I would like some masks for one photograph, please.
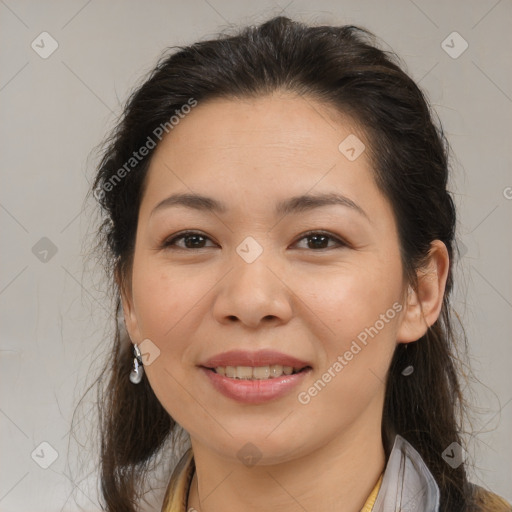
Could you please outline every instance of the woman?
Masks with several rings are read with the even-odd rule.
[[[118,327],[101,399],[101,478],[105,510],[134,511],[150,462],[176,448],[173,437],[182,427],[191,442],[169,480],[161,511],[300,510],[449,511],[512,510],[502,498],[468,482],[460,433],[463,402],[454,354],[455,339],[449,306],[454,254],[455,208],[448,190],[447,145],[418,86],[400,69],[395,56],[378,48],[369,33],[357,27],[310,27],[280,16],[239,33],[185,47],[162,60],[146,82],[131,96],[122,119],[107,146],[94,185],[94,193],[107,216],[101,231],[127,333]]]

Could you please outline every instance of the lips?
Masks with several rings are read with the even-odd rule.
[[[222,353],[205,360],[198,366],[202,373],[216,390],[225,396],[240,403],[255,405],[264,403],[278,399],[287,395],[312,372],[312,367],[308,362],[286,354],[272,350],[267,349],[253,352],[240,350],[233,350]]]
[[[286,354],[272,350],[262,350],[254,352],[239,350],[232,350],[214,356],[203,362],[198,365],[207,368],[214,369],[212,368],[231,366],[243,366],[258,367],[274,365],[279,365],[292,367],[297,369],[301,369],[312,366],[307,362]]]
[[[293,375],[284,375],[280,377],[261,380],[242,380],[230,378],[205,367],[201,367],[200,371],[215,390],[230,399],[239,403],[250,405],[255,405],[262,404],[280,399],[289,395],[293,389],[305,380],[312,371],[311,367]]]

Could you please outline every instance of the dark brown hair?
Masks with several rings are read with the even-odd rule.
[[[440,317],[416,343],[397,345],[388,373],[382,425],[383,442],[388,456],[395,432],[402,435],[418,450],[438,483],[441,493],[441,512],[468,510],[468,485],[464,463],[454,469],[442,459],[442,453],[454,441],[462,445],[461,434],[464,404],[457,372],[457,350],[465,348],[465,336],[461,336],[462,346],[457,349],[449,302],[453,282],[454,240],[456,221],[454,203],[447,189],[448,171],[448,146],[440,125],[421,90],[404,71],[397,55],[380,49],[371,33],[356,26],[311,26],[278,16],[258,26],[244,28],[235,34],[176,48],[162,58],[148,78],[129,98],[122,117],[107,144],[92,188],[105,216],[98,235],[117,302],[119,307],[119,286],[129,283],[139,208],[152,151],[111,187],[106,186],[139,148],[147,144],[148,137],[193,98],[198,102],[220,97],[232,99],[260,96],[280,90],[289,91],[318,100],[355,120],[366,135],[376,183],[391,203],[398,229],[404,275],[414,289],[417,285],[417,273],[426,263],[431,242],[437,239],[446,245],[450,258],[450,266]],[[136,387],[128,380],[134,352],[129,340],[117,326],[112,351],[99,379],[98,403],[101,425],[101,488],[106,511],[135,511],[141,482],[148,472],[148,466],[178,426],[155,397],[146,377]],[[406,377],[401,373],[409,364],[415,368],[413,374]]]

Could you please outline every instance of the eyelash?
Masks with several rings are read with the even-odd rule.
[[[316,252],[320,252],[332,249],[340,248],[349,246],[350,245],[340,238],[328,232],[320,230],[312,230],[314,231],[309,231],[301,235],[294,244],[304,239],[309,238],[315,235],[320,235],[335,241],[338,245],[338,247],[330,247],[318,249],[308,249]],[[208,237],[200,232],[192,231],[185,231],[171,238],[164,240],[161,245],[161,249],[170,249],[175,248],[187,251],[193,251],[194,249],[176,246],[175,242],[179,240],[187,238],[189,236],[199,236],[205,239],[212,240]],[[208,247],[202,247],[196,250],[205,249]]]

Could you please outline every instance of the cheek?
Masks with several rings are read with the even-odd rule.
[[[291,287],[304,304],[303,314],[308,313],[311,322],[324,325],[327,339],[341,342],[354,338],[366,328],[372,326],[390,309],[400,296],[401,284],[400,265],[392,264],[384,264],[376,259],[369,257],[355,265],[347,266],[327,272],[323,268],[315,272],[305,272],[296,277]],[[397,316],[393,308],[385,318],[387,326]],[[380,331],[381,321],[378,326]]]
[[[219,278],[215,273],[200,272],[196,269],[175,268],[171,270],[166,262],[159,262],[149,257],[145,260],[141,257],[134,267],[132,291],[141,339],[149,339],[158,347],[159,357],[145,370],[156,395],[167,405],[169,400],[183,399],[187,401],[189,397],[180,384],[190,377],[190,371],[196,372],[195,363],[197,356],[197,349],[192,340],[200,338],[196,333],[209,318],[208,304],[211,298],[208,294],[214,290]]]
[[[172,272],[162,264],[149,260],[140,262],[139,267],[134,265],[133,282],[133,290],[134,304],[141,333],[143,337],[149,338],[165,345],[167,338],[179,340],[175,333],[181,331],[194,313],[194,308],[206,294],[209,288],[209,281],[201,276],[189,276],[187,272],[176,269]]]
[[[382,387],[395,348],[401,305],[398,301],[401,290],[401,265],[397,252],[397,259],[384,259],[373,255],[363,258],[356,264],[337,269],[326,275],[325,270],[319,270],[317,275],[307,273],[295,283],[296,289],[308,307],[303,309],[301,321],[308,322],[307,328],[311,331],[321,347],[319,358],[320,387],[326,383],[323,401],[346,401],[346,405],[357,410],[366,397],[376,393]]]
[[[299,400],[312,417],[322,418],[323,428],[335,430],[341,425],[347,427],[369,408],[376,407],[383,395],[387,372],[396,344],[396,336],[401,305],[395,299],[399,295],[388,288],[379,284],[374,275],[348,275],[329,280],[329,292],[314,291],[314,282],[304,282],[304,290],[310,290],[306,301],[315,314],[309,313],[310,328],[317,342],[319,357],[319,366],[316,370],[314,378],[299,390],[300,396]]]
[[[145,372],[152,388],[159,401],[173,418],[178,421],[186,421],[190,410],[198,407],[194,396],[184,390],[189,387],[185,383],[190,379],[191,363],[189,352],[194,332],[198,327],[198,310],[201,306],[201,300],[212,286],[204,276],[191,276],[179,269],[171,272],[166,267],[148,259],[145,263],[141,258],[134,268],[132,286],[134,304],[141,337],[150,340],[158,347],[158,357],[154,359],[150,365],[145,365]]]

